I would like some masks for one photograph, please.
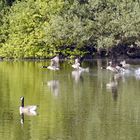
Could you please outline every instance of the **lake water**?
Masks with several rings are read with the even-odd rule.
[[[140,67],[137,63],[131,63],[132,71],[124,75],[115,75],[111,72],[101,68],[101,66],[106,64],[106,60],[95,61],[84,62],[82,67],[89,67],[89,72],[84,72],[80,73],[71,69],[71,64],[67,62],[63,62],[60,64],[61,70],[57,71],[52,71],[45,69],[41,69],[42,65],[47,65],[50,63],[46,61],[1,61],[0,64],[0,139],[3,140],[133,140],[140,140],[140,78],[134,74],[134,71]],[[39,105],[36,116],[27,116],[29,115],[20,116],[19,112],[20,100],[21,95],[25,97],[25,105],[33,105],[31,104]],[[113,87],[107,87],[111,82],[115,83]]]

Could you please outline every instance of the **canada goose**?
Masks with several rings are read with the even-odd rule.
[[[122,64],[117,64],[119,65],[115,64],[111,64],[113,63],[111,62],[110,61],[106,69],[110,70],[111,71],[116,73],[120,73],[125,72],[125,70],[122,66]]]
[[[115,68],[119,71],[117,72],[123,73],[127,70],[121,65],[123,64],[119,64],[115,66],[117,67]]]
[[[115,67],[109,66],[108,65],[106,69],[111,71],[117,73],[118,71]]]
[[[119,63],[123,65],[121,66],[126,69],[130,68],[130,64],[127,64],[125,60],[124,60]]]
[[[51,61],[50,66],[43,66],[43,68],[46,68],[52,70],[59,70],[59,56],[55,56],[55,57],[51,59]]]
[[[24,96],[20,97],[21,103],[21,107],[20,105],[19,110],[20,114],[26,114],[30,116],[36,115],[36,112],[37,106],[35,105],[24,106],[24,97],[22,97]]]
[[[89,68],[83,68],[80,66],[79,59],[77,57],[75,60],[75,63],[71,66],[76,70],[89,72]]]
[[[114,66],[113,66],[112,62],[109,62],[107,67],[106,68],[106,69],[111,71],[117,73],[119,72],[117,68]]]
[[[75,62],[72,66],[74,69],[79,69],[80,65],[78,57],[77,59],[76,57]]]
[[[58,55],[51,59],[53,62],[54,60],[55,66],[59,67],[59,56]]]

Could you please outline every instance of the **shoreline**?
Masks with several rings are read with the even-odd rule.
[[[63,60],[70,60],[76,57],[78,57],[83,60],[101,59],[105,59],[118,60],[136,59],[136,60],[140,59],[140,47],[136,45],[130,45],[132,46],[124,45],[118,45],[113,47],[107,48],[101,48],[101,47],[97,49],[98,48],[93,47],[92,51],[87,49],[88,50],[84,50],[86,51],[85,55],[81,56],[81,55],[72,54],[74,55],[67,54],[63,54],[63,51],[60,50],[57,54],[52,55],[51,58],[49,55],[47,58],[47,56],[43,58],[39,57],[31,57],[15,58],[14,56],[12,57],[0,57],[0,61],[5,60],[40,60],[38,61],[44,60],[48,60],[52,58],[57,55],[59,55],[60,59]],[[82,50],[81,48],[81,51],[82,52],[85,52],[83,51]]]

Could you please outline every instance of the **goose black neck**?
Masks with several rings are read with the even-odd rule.
[[[21,102],[21,106],[24,107],[24,98],[22,98]]]

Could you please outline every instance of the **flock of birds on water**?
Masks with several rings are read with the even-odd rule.
[[[106,88],[112,90],[112,92],[116,93],[116,89],[116,88],[118,84],[117,80],[121,77],[126,74],[132,74],[132,72],[135,76],[136,77],[140,79],[140,68],[133,69],[129,63],[128,65],[124,59],[123,61],[121,61],[117,64],[113,64],[113,63],[111,60],[106,67],[101,67],[101,69],[105,69],[110,71],[114,74],[110,82],[106,84]],[[36,111],[37,109],[37,105],[34,105],[24,106],[24,98],[23,96],[20,98],[21,102],[21,107],[20,105],[19,110],[21,117],[21,124],[25,123],[24,122],[24,114],[29,116],[33,116],[37,115]],[[56,57],[52,58],[49,66],[42,66],[42,68],[44,68],[55,71],[60,70],[59,61],[59,56],[54,56]],[[81,74],[81,72],[89,72],[89,68],[88,67],[86,68],[81,67],[81,66],[79,58],[76,58],[74,64],[72,64],[72,68],[77,72],[79,72],[75,74],[77,75],[78,73]],[[49,84],[47,85],[53,84],[55,83],[47,83]],[[71,73],[74,74],[76,73]],[[56,80],[55,82],[56,85]],[[118,94],[114,94],[116,95]]]

